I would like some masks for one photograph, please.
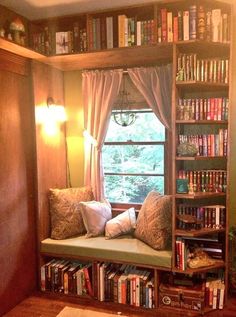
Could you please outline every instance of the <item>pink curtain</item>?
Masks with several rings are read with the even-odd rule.
[[[82,75],[82,89],[84,112],[84,127],[90,137],[85,139],[85,185],[89,185],[92,186],[96,201],[104,198],[104,177],[103,173],[101,149],[104,142],[111,114],[113,104],[119,92],[123,71],[119,69],[120,70],[85,71]]]
[[[143,95],[148,105],[153,111],[166,128],[170,129],[171,125],[171,101],[172,79],[172,64],[167,65],[158,67],[148,67],[134,68],[128,69],[128,73],[131,79],[137,88]]]

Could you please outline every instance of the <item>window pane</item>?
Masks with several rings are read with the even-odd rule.
[[[132,125],[125,127],[123,127],[114,122],[112,115],[110,122],[105,142],[116,142],[118,141],[123,142],[132,140],[133,141],[165,141],[165,129],[156,116],[153,112],[138,112],[136,121]]]
[[[103,145],[103,162],[104,172],[115,173],[149,173],[164,174],[164,145]]]
[[[164,192],[164,176],[129,176],[105,175],[105,194],[108,199],[112,202],[137,203],[143,203],[143,202],[147,195],[151,190],[155,190],[163,194]]]

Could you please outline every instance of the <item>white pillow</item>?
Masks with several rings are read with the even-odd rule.
[[[111,207],[109,203],[105,202],[90,201],[88,202],[83,202],[79,203],[82,216],[83,220],[87,233],[86,235],[88,238],[98,236],[104,234],[106,222],[112,218]]]
[[[114,238],[120,235],[132,232],[135,229],[136,225],[136,215],[135,210],[133,207],[129,209],[110,220],[106,223],[105,231],[105,235],[106,239],[109,239]]]

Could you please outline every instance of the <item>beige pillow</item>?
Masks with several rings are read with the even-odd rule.
[[[107,222],[105,228],[105,237],[108,239],[114,238],[120,235],[132,232],[135,228],[136,224],[136,217],[135,210],[133,207],[115,217]]]
[[[111,207],[109,203],[105,202],[90,201],[88,202],[82,202],[79,204],[81,207],[81,212],[83,219],[84,224],[87,232],[87,237],[93,237],[98,236],[104,234],[106,222],[111,219],[112,215],[111,211]]]
[[[160,250],[164,249],[167,245],[170,239],[171,235],[171,225],[172,221],[171,216],[171,196],[165,195],[160,195],[158,192],[152,191],[147,196],[140,210],[137,221],[135,233],[134,232],[135,237],[141,240],[149,245],[155,249]]]
[[[91,188],[86,186],[87,187],[76,188],[54,189],[49,189],[49,198],[51,221],[51,238],[56,239],[63,239],[77,235],[80,235],[86,233],[78,203],[81,201],[91,201],[94,197]]]

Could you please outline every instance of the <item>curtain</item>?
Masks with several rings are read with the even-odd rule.
[[[82,75],[82,92],[84,111],[84,127],[86,132],[85,137],[85,185],[89,185],[92,187],[94,194],[96,200],[102,200],[104,197],[104,177],[103,173],[101,149],[104,142],[111,114],[113,104],[118,95],[120,87],[123,72],[120,68],[119,70],[84,71]]]
[[[164,66],[133,68],[128,69],[128,73],[131,79],[137,88],[143,95],[149,107],[151,108],[158,118],[167,129],[170,129],[171,125],[171,102],[172,80],[172,66],[173,65],[169,64]]]

